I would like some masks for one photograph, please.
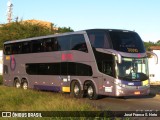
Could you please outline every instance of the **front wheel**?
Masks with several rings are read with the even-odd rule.
[[[98,99],[98,95],[96,93],[96,89],[93,83],[91,81],[89,84],[88,82],[87,89],[87,95],[90,100],[94,100]]]

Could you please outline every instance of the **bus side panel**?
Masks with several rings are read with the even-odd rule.
[[[3,67],[3,84],[7,86],[13,86],[13,84],[14,86],[12,77],[14,73],[14,72],[15,71],[11,70],[12,65],[10,65],[14,63],[11,63],[11,57],[9,56],[5,56],[4,54],[3,62],[4,60]]]

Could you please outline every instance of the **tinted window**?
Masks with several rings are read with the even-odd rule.
[[[76,68],[76,64],[77,64],[79,63],[69,62],[68,63],[68,69],[67,67],[68,71],[68,74],[71,75],[77,75]]]
[[[48,75],[49,74],[50,66],[46,64],[37,64],[37,68],[39,76],[40,75]],[[50,72],[50,74],[51,74],[51,73]]]
[[[61,62],[61,75],[68,75],[68,66],[67,68],[68,64],[67,62],[63,62],[62,64]]]
[[[31,51],[31,42],[23,42],[22,45],[22,53],[30,53]]]
[[[92,71],[91,66],[83,64],[80,64],[80,63],[76,65],[76,74],[79,76],[91,76],[92,75]]]
[[[11,54],[11,45],[4,45],[4,54],[9,55]]]
[[[43,42],[40,40],[36,40],[32,41],[32,52],[35,53],[39,52],[43,52]]]
[[[37,75],[38,73],[37,68],[37,64],[26,64],[26,73],[32,75]]]
[[[12,46],[12,54],[20,54],[21,52],[21,43],[13,43]]]
[[[26,64],[26,70],[27,74],[34,75],[68,75],[83,76],[91,76],[92,74],[92,70],[91,66],[79,63],[68,62],[64,62],[62,63],[40,63],[30,64]]]
[[[43,43],[44,48],[44,52],[57,51],[59,47],[58,43],[56,38],[46,38],[48,39],[44,39],[44,45]]]
[[[95,51],[94,51],[97,64],[99,71],[103,73],[111,76],[115,76],[114,65],[114,59],[112,58],[114,58],[111,54],[107,54]]]
[[[89,39],[92,46],[92,47],[97,48],[109,48],[109,43],[108,38],[106,32],[101,30],[102,31],[89,31],[88,34]]]
[[[71,50],[76,50],[86,52],[88,52],[87,47],[84,36],[82,35],[72,35],[71,44]]]
[[[135,53],[144,53],[145,51],[142,40],[141,39],[138,35],[137,33],[131,32],[122,32],[124,31],[120,32],[112,31],[110,32],[109,32],[111,40],[113,45],[113,49],[124,52]]]
[[[34,75],[60,75],[60,63],[34,63],[36,64],[32,63],[34,64],[26,64],[26,70],[27,74]]]
[[[68,50],[70,50],[71,38],[70,34],[69,36],[66,36],[58,37],[59,50],[63,51]]]
[[[89,52],[88,51],[84,36],[79,34],[77,35],[69,35],[57,37],[51,38],[47,38],[40,40],[25,41],[20,43],[18,43],[20,42],[12,44],[4,45],[4,53],[8,55],[13,54],[18,54],[35,53],[44,52],[59,51],[76,50],[85,52]]]

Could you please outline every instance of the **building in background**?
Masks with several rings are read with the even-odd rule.
[[[153,83],[160,83],[160,46],[152,46],[151,45],[150,50],[157,55],[158,59],[158,64],[155,64],[155,60],[154,56],[150,56],[148,60],[149,60],[149,72],[150,82]]]

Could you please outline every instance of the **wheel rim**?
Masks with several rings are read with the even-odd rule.
[[[23,88],[24,90],[28,89],[28,84],[27,83],[23,83]]]
[[[75,95],[78,95],[80,90],[78,86],[79,85],[75,85],[74,87],[74,91]]]
[[[92,87],[90,86],[89,86],[87,91],[89,96],[91,96],[89,97],[93,96],[93,94],[94,92]]]
[[[15,86],[16,88],[20,88],[20,86],[21,86],[19,82],[16,82]]]

